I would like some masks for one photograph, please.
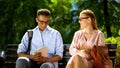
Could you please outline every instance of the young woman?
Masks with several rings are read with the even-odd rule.
[[[81,11],[79,18],[79,21],[81,29],[79,31],[75,32],[75,34],[73,40],[69,49],[69,51],[72,56],[68,62],[66,68],[112,68],[112,62],[109,57],[108,55],[108,51],[106,47],[105,48],[104,38],[104,34],[98,29],[96,21],[96,18],[92,10],[86,9],[88,10],[85,10]]]

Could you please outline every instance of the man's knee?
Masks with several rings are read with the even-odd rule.
[[[41,68],[55,68],[54,64],[50,62],[45,62],[47,63],[43,63],[40,67]]]
[[[16,68],[30,68],[30,60],[28,58],[24,57],[19,57],[16,62]]]

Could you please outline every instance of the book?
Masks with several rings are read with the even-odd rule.
[[[47,47],[43,47],[39,49],[38,48],[37,52],[41,52],[41,55],[45,57],[48,57],[48,48]]]

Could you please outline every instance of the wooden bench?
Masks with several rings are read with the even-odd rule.
[[[115,68],[116,64],[116,54],[117,48],[117,44],[112,44],[109,43],[105,45],[108,47],[108,51],[111,61],[112,59],[113,64],[113,68]]]
[[[17,52],[18,44],[8,44],[6,50],[6,52],[5,57],[6,55],[5,59],[6,57],[5,61],[4,68],[9,68],[7,67],[11,68],[15,68],[15,64],[17,57],[18,59],[17,55],[16,50]],[[60,62],[59,60],[59,68],[65,68],[66,65],[70,57],[71,57],[69,53],[69,48],[70,44],[64,44],[64,47],[63,58]],[[114,64],[114,68],[115,68],[116,61],[115,57],[116,55],[116,51],[117,45],[115,44],[106,44],[107,47],[108,45],[109,53],[110,57]]]

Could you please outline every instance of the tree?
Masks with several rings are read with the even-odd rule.
[[[47,8],[51,10],[52,14],[50,26],[58,30],[62,35],[64,43],[71,43],[73,36],[75,32],[75,31],[79,30],[79,26],[80,27],[77,19],[78,19],[79,14],[81,10],[85,9],[89,9],[93,10],[96,16],[98,24],[98,27],[104,32],[105,36],[105,37],[110,36],[119,36],[120,34],[120,30],[119,26],[120,20],[120,12],[119,7],[120,7],[119,3],[118,3],[113,0],[104,1],[102,0],[65,0],[28,0],[0,0],[0,28],[0,48],[5,49],[5,45],[6,45],[9,43],[20,43],[20,41],[22,37],[27,30],[27,29],[31,29],[35,27],[36,25],[35,19],[36,15],[36,11],[40,8]],[[106,8],[105,6],[106,4]]]
[[[79,12],[84,9],[89,9],[93,10],[96,16],[98,24],[98,26],[100,29],[101,30],[104,32],[105,36],[106,37],[115,36],[115,37],[120,35],[120,30],[119,26],[120,20],[119,21],[120,16],[119,13],[120,15],[119,7],[120,7],[119,3],[118,3],[114,0],[94,0],[96,1],[88,0],[83,0],[85,1],[80,1],[78,2],[79,10],[78,9]]]

